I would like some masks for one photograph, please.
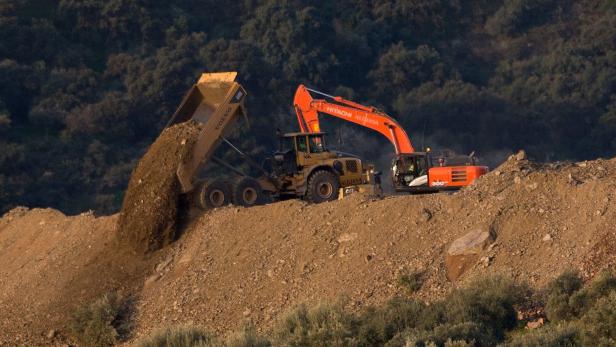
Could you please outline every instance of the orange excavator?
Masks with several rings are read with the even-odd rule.
[[[477,165],[476,160],[473,154],[466,156],[452,154],[451,152],[416,152],[406,132],[396,120],[383,112],[371,106],[365,106],[343,98],[339,96],[334,96],[305,87],[301,84],[296,91],[294,99],[294,105],[301,132],[311,133],[320,132],[319,114],[326,114],[360,125],[378,132],[384,136],[393,144],[396,155],[392,162],[392,179],[395,192],[425,193],[447,190],[455,190],[472,184],[475,179],[488,172],[488,167]],[[313,98],[312,94],[316,94],[326,98],[317,99]]]

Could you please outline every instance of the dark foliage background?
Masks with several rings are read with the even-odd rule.
[[[57,207],[71,214],[91,208],[102,214],[117,211],[132,167],[169,118],[185,92],[203,71],[237,70],[248,91],[251,129],[235,139],[241,147],[260,157],[273,148],[275,129],[296,130],[291,104],[295,87],[300,83],[380,107],[401,121],[418,147],[429,146],[467,152],[475,150],[492,165],[512,151],[522,147],[539,160],[583,159],[616,154],[616,1],[612,0],[411,0],[321,1],[295,0],[239,1],[187,0],[165,1],[143,0],[0,0],[0,213],[16,205]],[[342,142],[334,145],[363,156],[383,167],[389,161],[390,145],[373,133],[327,118],[328,130],[342,128]]]

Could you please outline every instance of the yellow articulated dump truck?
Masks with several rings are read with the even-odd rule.
[[[246,91],[236,80],[237,72],[223,72],[221,73],[204,73],[186,95],[167,126],[189,121],[195,121],[201,124],[201,131],[195,143],[190,156],[181,163],[177,170],[177,174],[182,190],[198,208],[206,209],[232,204],[247,206],[262,204],[268,201],[289,198],[301,198],[314,203],[334,200],[338,198],[341,191],[360,190],[379,193],[380,179],[372,166],[365,167],[359,158],[330,151],[326,145],[324,133],[292,133],[281,135],[279,139],[279,148],[271,157],[266,159],[266,169],[230,142],[227,138],[238,118],[248,118],[245,105]],[[251,177],[230,164],[214,156],[214,151],[222,144],[226,144],[250,165],[260,173],[260,177]],[[202,178],[198,176],[207,163],[219,165],[231,171],[232,175],[228,177]]]

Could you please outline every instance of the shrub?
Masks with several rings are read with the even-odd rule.
[[[515,327],[517,322],[517,318],[515,306],[520,305],[529,294],[529,289],[524,285],[519,285],[503,277],[497,276],[483,278],[475,281],[466,288],[457,290],[445,299],[444,306],[446,323],[457,324],[468,322],[476,323],[484,328],[500,341],[504,336],[504,332]]]
[[[559,321],[576,319],[582,316],[593,307],[596,301],[606,296],[612,291],[616,290],[616,277],[610,272],[603,272],[585,288],[582,288],[582,281],[578,274],[571,271],[567,271],[560,276],[548,286],[548,297],[546,307],[546,312],[549,319],[553,321]]]
[[[376,308],[374,307],[368,308],[359,316],[360,324],[358,331],[358,341],[359,345],[366,346],[381,345],[393,338],[396,335],[407,329],[416,327],[422,319],[425,304],[418,301],[406,298],[393,298],[381,307]]]
[[[611,291],[609,294],[596,301],[594,305],[583,317],[580,322],[582,334],[582,340],[585,345],[612,346],[616,345],[616,291]]]
[[[357,320],[353,315],[346,312],[343,308],[341,303],[335,304],[327,304],[323,303],[310,308],[302,304],[284,316],[278,323],[274,330],[275,339],[276,345],[293,346],[349,346],[355,343]]]
[[[409,293],[413,293],[417,291],[422,288],[423,282],[423,273],[419,272],[411,272],[409,273],[403,274],[399,276],[398,281],[399,285],[406,289]]]
[[[101,346],[111,346],[117,343],[121,333],[126,327],[126,323],[123,319],[123,303],[120,297],[116,294],[106,294],[92,303],[86,304],[79,307],[73,313],[69,328],[71,334],[81,345],[94,347]]]
[[[217,347],[222,345],[216,338],[214,335],[194,327],[177,327],[173,328],[169,328],[159,331],[149,338],[141,341],[136,344],[137,347]]]
[[[402,339],[399,337],[391,341],[386,345],[392,347],[397,346],[414,347],[435,346],[442,347],[448,344],[455,346],[468,344],[478,346],[492,346],[497,343],[488,331],[481,325],[473,322],[467,322],[455,324],[443,324],[430,331],[424,330],[410,330],[402,334]]]
[[[225,346],[230,347],[267,347],[272,346],[270,341],[264,337],[258,335],[253,326],[245,326],[242,330],[228,337],[226,341]]]
[[[503,347],[570,347],[579,346],[579,334],[578,327],[574,324],[567,323],[560,325],[548,325],[532,331],[519,334],[515,336],[508,342],[501,345]]]
[[[606,271],[601,273],[587,286],[572,295],[570,299],[570,305],[575,309],[578,314],[578,317],[581,316],[591,309],[599,299],[608,296],[612,291],[616,290],[616,277],[610,272]]]
[[[547,301],[545,310],[548,318],[553,321],[558,321],[569,320],[577,316],[576,309],[569,305],[569,300],[571,296],[582,288],[583,283],[578,273],[572,270],[567,270],[553,281],[547,286]]]

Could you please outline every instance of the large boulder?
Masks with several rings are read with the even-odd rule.
[[[453,241],[447,250],[445,256],[445,262],[447,278],[451,281],[454,282],[465,272],[474,266],[480,258],[481,254],[489,245],[495,241],[495,234],[490,230],[476,229]]]

